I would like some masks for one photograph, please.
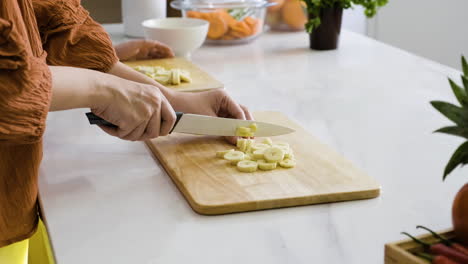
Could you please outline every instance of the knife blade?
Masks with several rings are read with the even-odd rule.
[[[270,123],[248,120],[243,120],[227,118],[214,117],[176,112],[177,120],[171,132],[200,135],[229,136],[236,136],[236,131],[238,127],[247,127],[253,124],[257,124],[257,132],[255,132],[255,137],[278,136],[295,132],[295,130],[287,127]],[[91,125],[102,125],[114,127],[116,128],[117,126],[97,116],[91,112],[86,114]]]

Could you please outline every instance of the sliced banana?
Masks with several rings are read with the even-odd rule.
[[[170,70],[172,71],[172,84],[175,85],[179,85],[181,81],[180,76],[180,69],[174,69]]]
[[[191,78],[189,73],[187,71],[183,70],[180,73],[180,77],[181,81],[185,82],[190,83],[192,82],[192,78]]]
[[[285,159],[281,161],[280,160],[279,164],[281,167],[286,168],[291,168],[296,166],[296,162],[294,160],[290,159]]]
[[[236,136],[243,137],[254,137],[254,133],[256,130],[256,124],[252,124],[248,127],[238,127],[236,130]],[[254,132],[252,129],[253,127],[255,130]]]
[[[247,127],[238,127],[237,132],[241,134],[251,133],[249,132],[251,132],[251,129]]]
[[[264,154],[264,158],[269,162],[278,162],[284,159],[284,153],[283,149],[276,147],[271,147],[267,149],[265,149]]]
[[[246,154],[245,155],[244,161],[245,160],[253,160],[251,161],[255,160],[253,154],[249,153],[248,153]]]
[[[134,69],[161,83],[166,84],[178,85],[182,82],[186,82],[190,83],[192,80],[188,71],[182,70],[178,68],[175,68],[168,70],[160,66],[135,66]]]
[[[274,144],[273,143],[271,139],[269,138],[264,138],[262,142],[262,143],[270,146]]]
[[[262,159],[261,160],[257,160],[259,170],[272,170],[276,169],[277,165],[277,163],[276,162],[270,163]]]
[[[290,145],[285,145],[274,143],[273,143],[272,147],[277,147],[282,149],[286,152],[289,152],[290,147],[288,146]]]
[[[217,151],[216,153],[216,157],[219,158],[224,158],[225,154],[231,151],[234,151],[234,149],[228,149],[230,150],[225,150]]]
[[[248,160],[242,160],[244,161],[239,161],[237,164],[237,169],[242,172],[254,172],[257,170],[258,166],[257,162]]]
[[[255,142],[253,139],[247,139],[246,143],[246,147],[245,152],[250,152],[252,149],[252,145],[256,143]]]
[[[239,138],[237,142],[237,146],[240,151],[245,152],[246,152],[248,141],[248,140],[243,138]]]
[[[159,75],[153,75],[153,77],[152,78],[158,82],[162,84],[168,84],[170,82],[171,78],[171,76],[161,75],[157,76]]]
[[[264,157],[264,153],[265,149],[257,149],[259,150],[255,150],[253,153],[253,158],[257,160],[259,159],[263,159]]]
[[[270,145],[263,143],[254,143],[251,148],[255,151],[256,150],[265,149],[270,147]]]
[[[257,133],[257,125],[254,123],[252,123],[249,127],[251,132],[255,133],[256,131]]]
[[[238,164],[236,163],[244,159],[245,154],[243,152],[239,151],[229,151],[231,152],[227,152],[224,156],[224,159],[230,161],[232,165],[233,164]]]
[[[287,159],[294,159],[294,154],[292,149],[288,149],[290,150],[286,153],[285,154],[284,158]]]
[[[289,143],[285,142],[276,142],[272,145],[282,146],[287,147],[289,150],[290,146]]]

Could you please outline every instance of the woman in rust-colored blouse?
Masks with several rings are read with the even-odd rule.
[[[251,119],[251,115],[246,108],[236,103],[222,90],[199,93],[180,93],[169,90],[153,80],[129,68],[120,62],[108,36],[99,24],[91,19],[87,11],[80,6],[79,0],[0,0],[0,248],[28,238],[35,232],[39,218],[37,206],[37,183],[38,169],[42,155],[42,136],[44,132],[47,112],[77,108],[90,108],[94,113],[119,126],[119,129],[101,128],[109,134],[127,140],[143,140],[167,135],[175,121],[174,109],[181,112],[246,119]],[[126,59],[150,56],[171,56],[170,51],[162,45],[143,41],[134,41],[118,47],[117,53]]]

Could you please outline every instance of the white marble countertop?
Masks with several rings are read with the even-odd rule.
[[[154,160],[144,143],[127,142],[108,136],[95,127],[89,126],[83,114],[85,109],[50,114],[45,139],[44,159],[40,175],[40,191],[45,214],[58,263],[139,263],[143,264],[164,263],[244,264],[383,263],[384,243],[403,238],[399,233],[404,230],[414,232],[418,223],[437,229],[451,227],[450,209],[453,196],[466,180],[465,171],[457,170],[443,184],[441,179],[443,167],[461,140],[450,136],[430,134],[434,130],[449,122],[428,105],[432,99],[454,101],[446,77],[458,77],[457,71],[353,33],[343,32],[339,50],[324,52],[308,50],[308,39],[306,33],[268,33],[249,45],[233,46],[204,46],[194,54],[193,61],[225,83],[226,88],[233,97],[253,110],[276,110],[287,114],[324,142],[330,145],[380,182],[383,194],[377,199],[272,210],[217,216],[204,216],[194,213],[158,162]],[[115,41],[123,40],[121,26],[107,26]]]

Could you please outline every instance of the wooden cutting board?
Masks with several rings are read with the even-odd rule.
[[[129,62],[125,62],[125,64],[132,67],[139,66],[159,66],[163,67],[167,69],[177,68],[181,69],[186,70],[190,73],[192,79],[192,83],[182,83],[179,85],[164,85],[167,87],[172,88],[179,91],[190,92],[194,92],[203,91],[225,87],[222,83],[214,78],[209,74],[188,60],[183,58],[175,58],[163,59],[147,60],[133,61]]]
[[[275,112],[257,112],[255,116],[256,120],[274,123],[296,129],[296,133],[270,138],[274,141],[281,141],[288,142],[293,149],[297,162],[297,166],[290,169],[279,168],[273,171],[260,171],[253,173],[243,173],[238,171],[226,161],[215,157],[216,151],[233,148],[221,138],[217,137],[174,134],[147,142],[150,148],[195,211],[201,214],[212,215],[273,208],[333,202],[371,198],[378,197],[381,188],[377,182],[327,146],[321,143],[302,128],[288,119],[285,115]]]

